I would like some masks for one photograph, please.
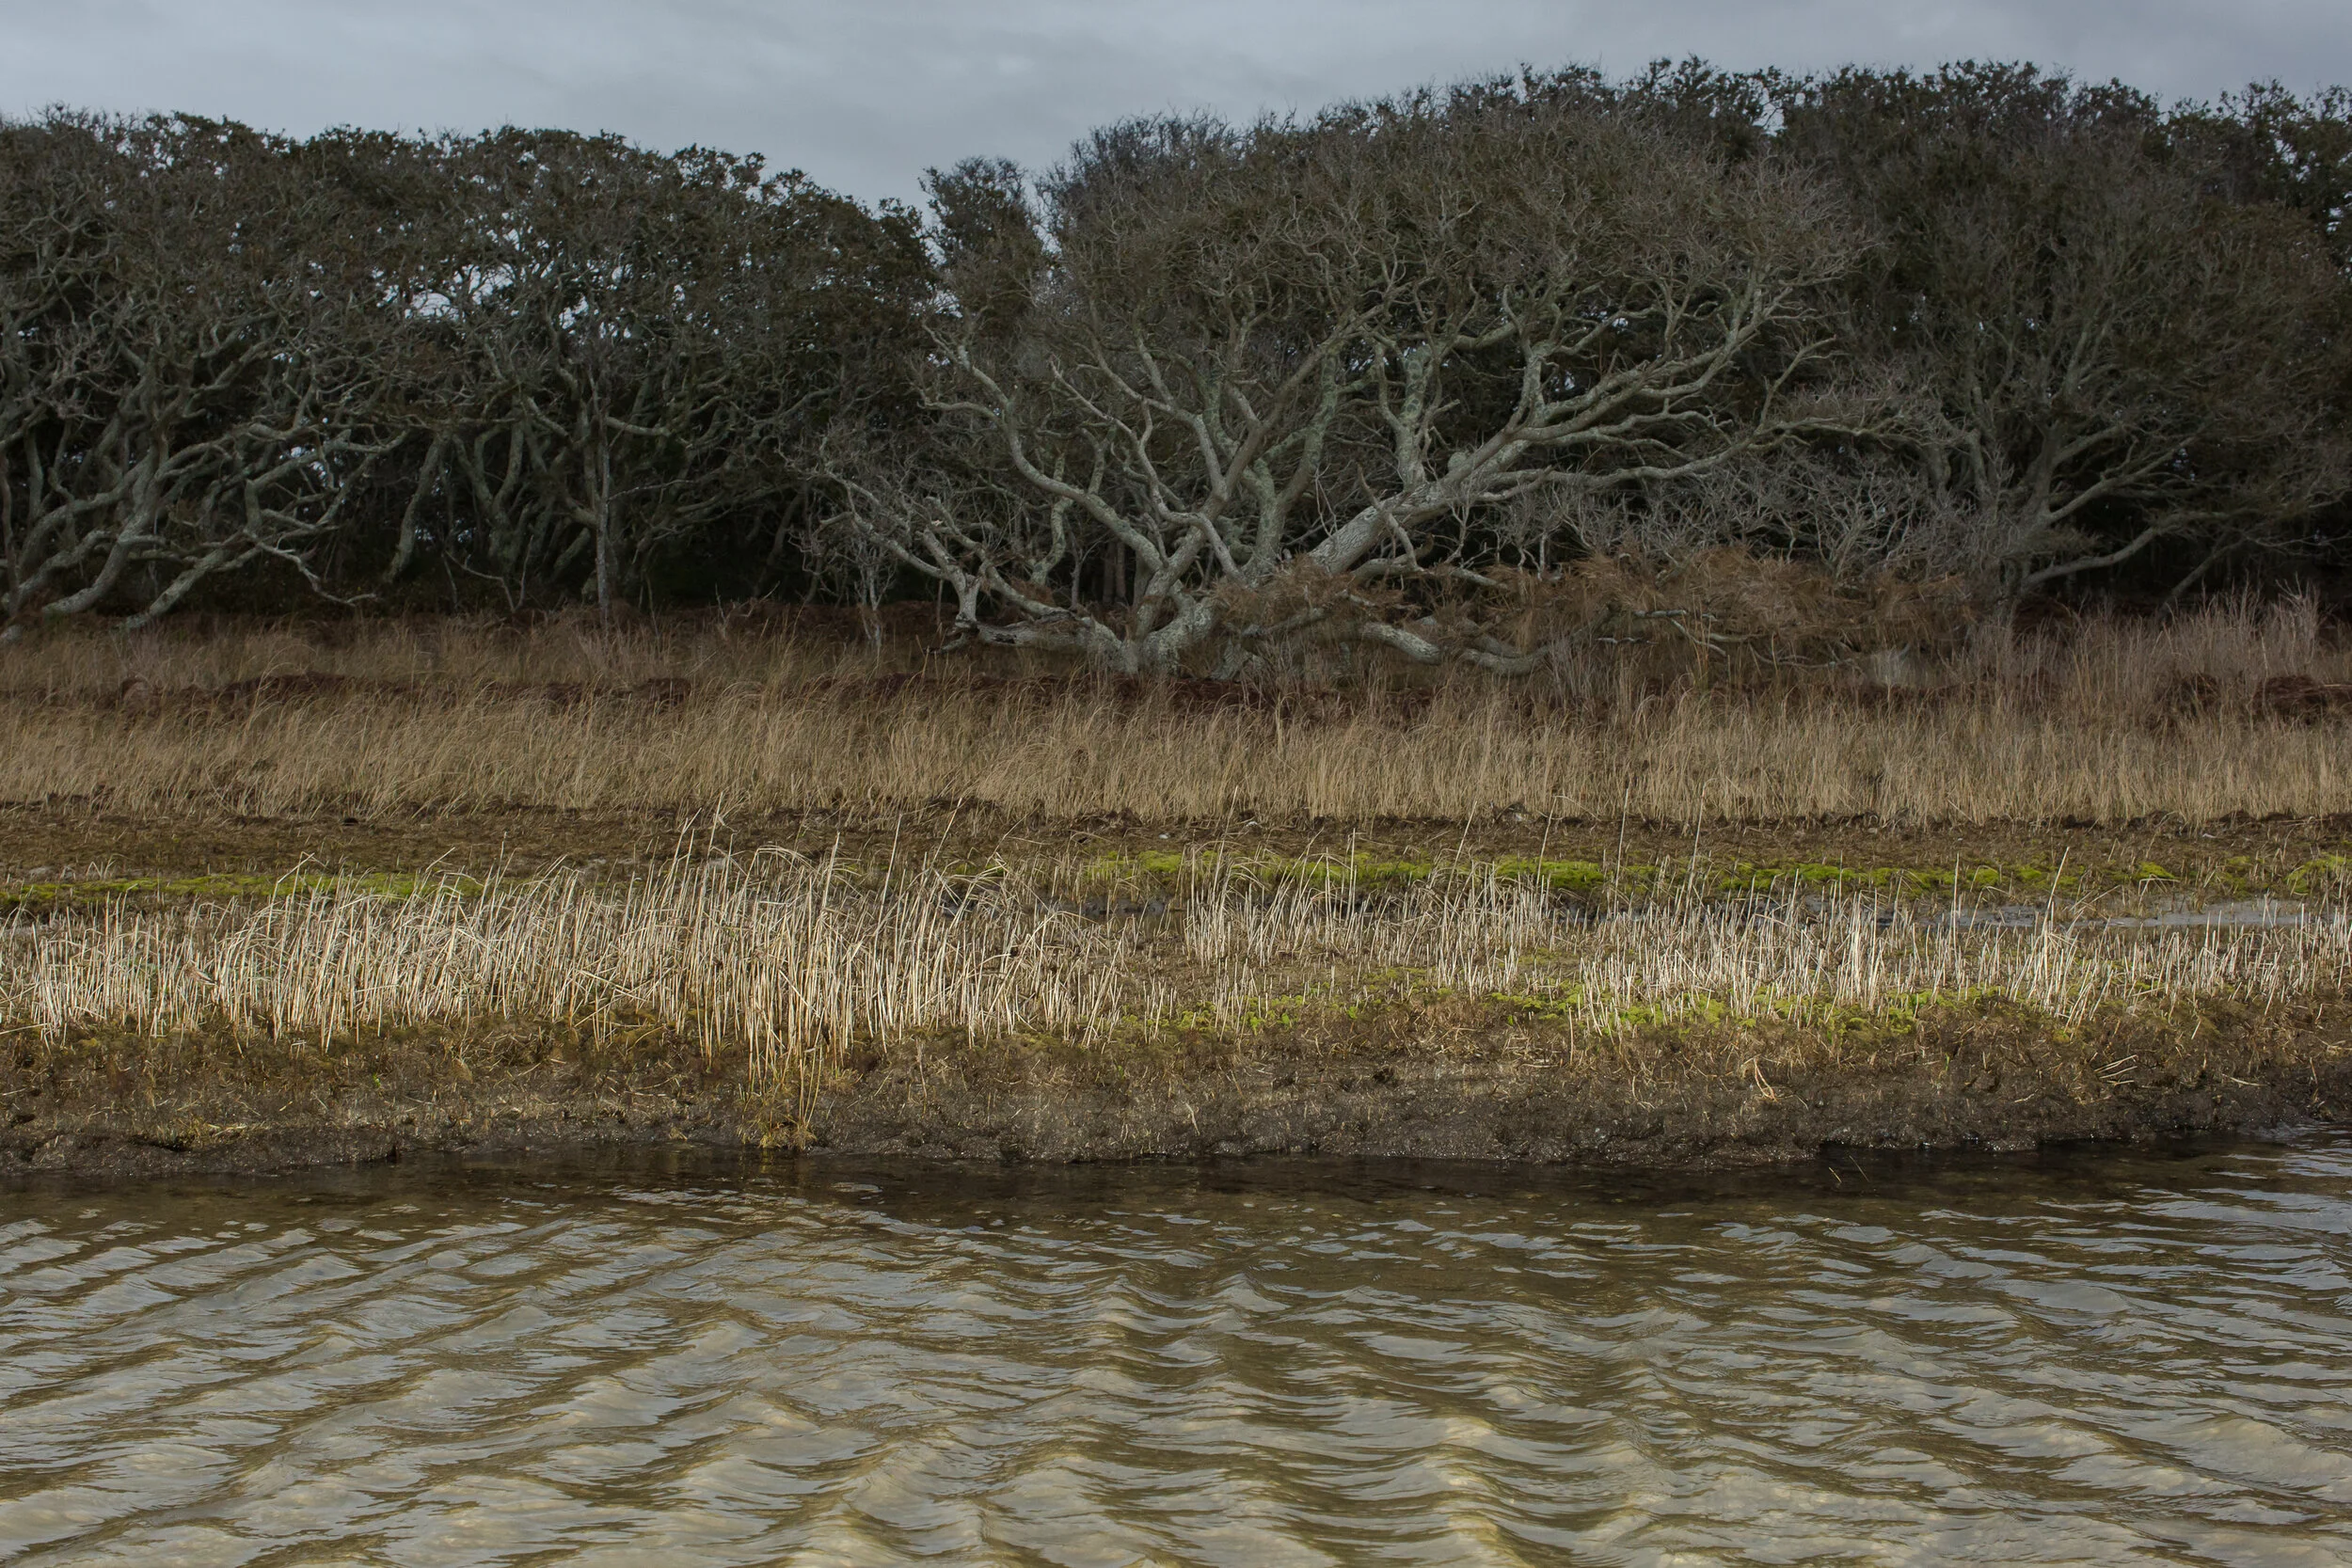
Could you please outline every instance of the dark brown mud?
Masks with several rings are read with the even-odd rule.
[[[739,852],[772,847],[855,862],[1039,863],[1073,856],[1134,859],[1200,847],[1238,858],[1338,856],[1406,864],[1522,858],[1618,864],[1682,863],[1695,852],[1720,866],[1903,868],[1941,872],[2063,867],[2087,887],[2129,880],[2153,866],[2181,890],[2281,891],[2311,867],[2352,855],[2352,816],[2215,822],[1911,824],[1859,818],[1772,822],[1709,821],[1699,833],[1674,823],[1551,820],[1521,811],[1458,820],[1375,819],[1357,823],[1152,820],[1118,816],[1045,819],[956,804],[918,812],[730,814],[724,821],[662,810],[589,812],[541,808],[251,817],[119,810],[103,800],[0,804],[0,898],[18,884],[76,879],[283,873],[297,866],[352,872],[483,871],[497,865],[521,875],[562,863],[660,864],[685,847]]]
[[[1235,1059],[1083,1068],[1040,1056],[893,1057],[838,1072],[814,1101],[746,1093],[723,1063],[640,1063],[629,1070],[545,1056],[459,1077],[454,1055],[420,1052],[347,1066],[336,1083],[298,1096],[263,1083],[234,1084],[186,1060],[180,1074],[60,1067],[0,1082],[0,1180],[45,1176],[106,1180],[272,1171],[461,1152],[550,1157],[620,1147],[801,1148],[834,1154],[1018,1164],[1295,1157],[1447,1159],[1679,1170],[1752,1166],[1813,1159],[1841,1149],[2015,1149],[2096,1139],[2133,1141],[2352,1123],[2352,1046],[2309,1021],[2240,1022],[2233,1039],[2119,1029],[2062,1044],[1988,1025],[1848,1066],[1762,1069],[1725,1042],[1649,1041],[1640,1057],[1574,1066],[1524,1049],[1342,1050],[1296,1039]]]

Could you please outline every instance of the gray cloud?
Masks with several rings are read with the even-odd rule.
[[[1117,0],[413,0],[393,8],[336,0],[0,0],[0,112],[24,113],[55,102],[111,109],[186,109],[299,133],[342,122],[415,130],[516,122],[615,131],[661,148],[695,142],[760,152],[856,195],[913,197],[921,168],[978,151],[1050,163],[1086,128],[1136,111],[1209,108],[1238,118],[1512,66],[1587,61],[1622,72],[1655,57],[1698,54],[1727,67],[1932,63],[1963,57],[2032,59],[2177,96],[2208,96],[2272,76],[2298,88],[2352,80],[2352,9],[2338,0],[1652,0],[1641,6],[1561,0],[1200,0],[1176,6]]]

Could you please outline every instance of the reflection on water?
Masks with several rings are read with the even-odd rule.
[[[1839,1171],[1661,1187],[1458,1167],[990,1172],[839,1167],[379,1170],[205,1186],[0,1190],[0,1558],[22,1562],[752,1563],[1507,1562],[2352,1562],[2352,1138],[2182,1152]]]

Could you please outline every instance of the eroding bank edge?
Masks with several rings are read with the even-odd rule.
[[[11,1124],[0,1131],[0,1180],[53,1176],[102,1179],[259,1172],[472,1151],[552,1157],[603,1148],[678,1146],[946,1160],[1057,1163],[1290,1157],[1450,1159],[1664,1169],[1719,1168],[1807,1160],[1831,1148],[2024,1149],[2053,1142],[2249,1132],[2352,1120],[2352,1037],[2324,1010],[2200,1009],[2194,1016],[2106,1018],[2064,1038],[1994,1007],[1921,1020],[1912,1049],[1876,1051],[1865,1066],[1801,1065],[1802,1054],[1757,1037],[1652,1037],[1635,1056],[1566,1055],[1565,1040],[1454,1040],[1438,1053],[1295,1038],[1237,1057],[1123,1066],[1013,1050],[943,1062],[907,1053],[844,1066],[822,1093],[798,1102],[745,1091],[724,1065],[683,1061],[620,1073],[592,1060],[516,1060],[435,1073],[423,1055],[358,1063],[333,1089],[298,1103],[264,1084],[167,1083],[112,1073],[57,1076],[38,1095],[22,1079],[8,1090]]]

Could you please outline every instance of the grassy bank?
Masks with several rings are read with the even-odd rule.
[[[1560,1148],[1525,1101],[1565,1088],[1626,1114],[1704,1115],[1715,1148],[1786,1153],[1792,1124],[1841,1141],[1878,1142],[1924,1114],[1999,1141],[2018,1127],[2118,1131],[2233,1105],[2245,1088],[2311,1110],[2330,1102],[2352,1063],[2340,1008],[2352,952],[2338,879],[2323,903],[2272,911],[2280,925],[2194,924],[2059,897],[1982,923],[1960,888],[1935,899],[1807,878],[1740,893],[1694,862],[1673,887],[1560,889],[1543,869],[1461,863],[1367,885],[1349,863],[1297,863],[1273,881],[1196,851],[1169,874],[1081,863],[964,873],[767,856],[676,862],[652,876],[468,879],[398,890],[309,882],[269,897],[142,903],[119,895],[12,925],[0,950],[0,1011],[15,1045],[1,1094],[45,1135],[24,1153],[92,1126],[179,1149],[291,1121],[341,1132],[480,1101],[626,1125],[650,1082],[729,1134],[799,1146],[902,1144],[942,1094],[1064,1104],[1110,1099],[1127,1109],[1110,1144],[1066,1139],[1061,1153],[1179,1153],[1196,1145],[1206,1090],[1288,1075],[1285,1127],[1362,1087],[1477,1088],[1476,1126],[1447,1131],[1449,1150],[1489,1156]],[[1354,1142],[1405,1153],[1410,1135],[1394,1106],[1359,1112]],[[1860,1121],[1822,1112],[1867,1087],[1880,1108]],[[1288,1133],[1212,1140],[1236,1148],[1301,1147]]]
[[[1710,674],[1641,657],[1593,658],[1517,686],[1374,673],[1327,689],[1113,681],[1023,662],[962,663],[720,622],[621,634],[429,624],[101,639],[68,634],[9,653],[0,677],[0,1140],[24,1164],[87,1163],[90,1148],[294,1158],[485,1137],[668,1135],[1049,1158],[1285,1148],[1530,1157],[1762,1158],[1842,1142],[2024,1141],[2338,1114],[2344,1088],[2352,726],[2335,711],[2352,659],[2304,610],[2043,629],[1890,682],[1884,662]]]

